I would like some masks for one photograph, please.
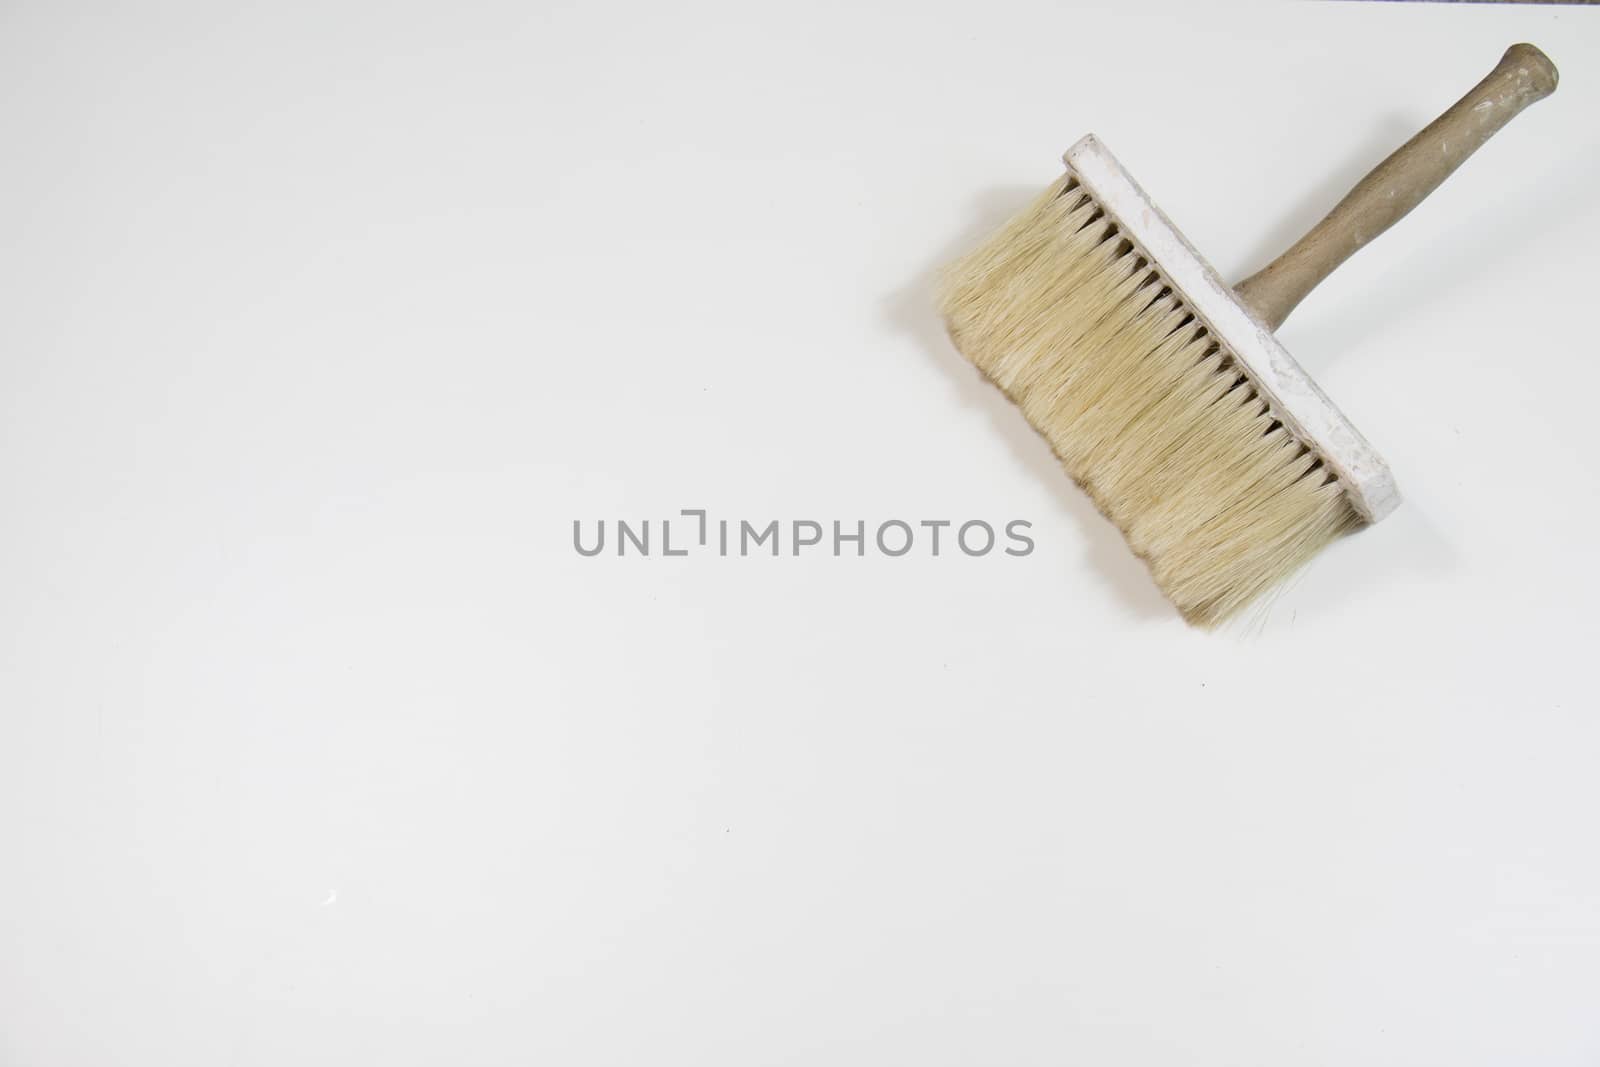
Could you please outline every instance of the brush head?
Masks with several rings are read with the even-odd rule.
[[[1013,400],[1054,449],[1065,468],[1123,533],[1169,599],[1194,624],[1213,625],[1236,613],[1289,576],[1331,541],[1391,512],[1400,499],[1386,465],[1097,140],[1087,136],[1067,153],[1068,172],[980,248],[947,269],[941,307],[956,346]]]

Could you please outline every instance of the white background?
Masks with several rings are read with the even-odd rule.
[[[10,1067],[354,1064],[1588,1065],[1600,1060],[1600,795],[1594,567],[1600,8],[1366,5],[660,4],[5,4],[0,21],[0,999],[0,1062]],[[1301,308],[1282,337],[1392,463],[1409,500],[1391,520],[1337,546],[1269,606],[1220,635],[1189,631],[1014,410],[951,351],[932,309],[931,272],[1054,178],[1067,145],[1094,130],[1226,276],[1255,269],[1522,38],[1547,48],[1564,81]],[[1028,558],[579,558],[571,521],[660,518],[697,506],[731,519],[1028,518],[1039,548]]]

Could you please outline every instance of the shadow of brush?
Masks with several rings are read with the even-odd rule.
[[[912,337],[957,390],[964,406],[981,411],[1017,462],[1050,491],[1059,511],[1072,517],[1084,532],[1087,558],[1093,570],[1137,619],[1172,619],[1177,613],[1162,596],[1143,563],[1132,554],[1117,527],[1104,517],[1061,467],[1046,440],[1037,433],[1011,401],[959,352],[947,334],[936,304],[939,273],[948,262],[971,250],[1040,194],[1038,188],[1005,187],[990,190],[978,197],[968,224],[938,252],[906,287],[890,295],[884,306],[893,326]]]
[[[1450,228],[1441,239],[1402,249],[1362,292],[1361,314],[1339,315],[1336,325],[1298,342],[1312,364],[1324,367],[1400,322],[1436,312],[1432,306],[1466,290],[1469,284],[1498,269],[1514,251],[1538,247],[1545,236],[1566,224],[1565,216],[1550,205],[1585,203],[1600,176],[1600,140],[1581,151],[1569,151],[1540,173],[1519,175],[1525,185],[1516,196],[1500,199],[1493,208]],[[1508,308],[1506,313],[1533,314],[1534,308]],[[1448,373],[1453,365],[1439,354],[1441,372]],[[1392,242],[1404,242],[1404,232],[1383,238]],[[1350,263],[1371,272],[1373,267],[1360,267],[1359,253]],[[1469,175],[1455,181],[1471,181]]]
[[[1375,344],[1366,354],[1377,354],[1382,335],[1402,323],[1441,314],[1440,302],[1459,298],[1476,281],[1499,268],[1513,251],[1535,248],[1565,220],[1548,205],[1581,203],[1600,175],[1600,141],[1594,141],[1537,174],[1519,174],[1528,190],[1496,202],[1494,209],[1447,227],[1441,238],[1422,244],[1405,245],[1404,220],[1383,240],[1389,256],[1363,268],[1360,255],[1350,262],[1373,278],[1360,295],[1359,310],[1332,308],[1325,323],[1296,335],[1289,347],[1306,367],[1322,371],[1350,353]],[[1453,569],[1461,558],[1451,534],[1428,515],[1423,500],[1412,499],[1381,525],[1386,547],[1353,555],[1349,547],[1339,546],[1317,561],[1323,573],[1314,588],[1300,575],[1287,587],[1312,607],[1344,600],[1354,588],[1377,588],[1395,581]],[[1396,117],[1372,137],[1370,151],[1353,154],[1349,165],[1278,223],[1254,265],[1261,265],[1319,221],[1358,180],[1421,123]],[[1459,373],[1458,352],[1425,350],[1408,354],[1416,361],[1435,364],[1434,375]],[[1397,471],[1400,481],[1439,479],[1442,471]],[[1381,440],[1396,431],[1391,427],[1369,426],[1374,439]],[[1455,182],[1473,182],[1471,163]],[[1427,411],[1426,418],[1443,419],[1447,411]],[[1509,307],[1505,314],[1522,313],[1525,309]]]

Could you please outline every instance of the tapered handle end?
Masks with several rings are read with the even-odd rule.
[[[1406,215],[1498,130],[1529,105],[1555,92],[1559,78],[1555,65],[1539,48],[1525,42],[1509,47],[1494,68],[1460,100],[1373,170],[1317,225],[1280,257],[1235,287],[1240,300],[1265,324],[1274,331],[1312,288],[1357,250]]]
[[[1527,85],[1532,102],[1543,98],[1554,92],[1559,82],[1559,73],[1554,64],[1542,50],[1526,42],[1514,44],[1508,48],[1501,60],[1500,67],[1516,71],[1516,77]]]

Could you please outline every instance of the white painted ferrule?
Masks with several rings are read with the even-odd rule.
[[[1269,329],[1255,317],[1144,192],[1112,154],[1093,134],[1084,137],[1065,153],[1065,163],[1089,195],[1094,198],[1210,332],[1216,341],[1235,358],[1239,367],[1294,436],[1317,453],[1346,490],[1354,509],[1369,522],[1378,522],[1399,505],[1401,497],[1388,465],[1283,347]]]

